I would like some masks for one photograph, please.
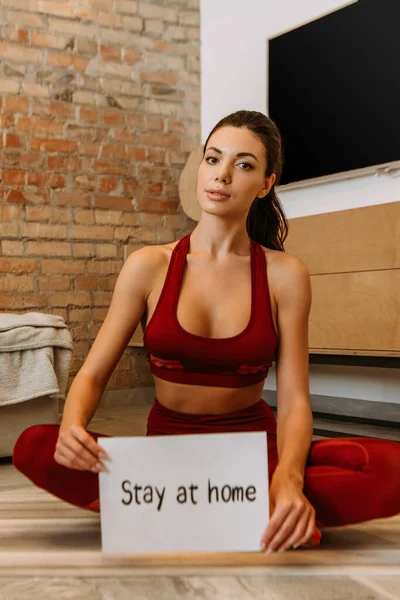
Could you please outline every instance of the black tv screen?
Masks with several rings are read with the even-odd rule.
[[[282,134],[284,162],[281,184],[285,184],[387,163],[400,160],[400,0],[360,0],[355,3],[289,32],[269,40],[269,65],[268,114],[277,124]]]

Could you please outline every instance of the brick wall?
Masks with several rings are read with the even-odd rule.
[[[85,358],[107,312],[115,282],[124,260],[124,248],[174,241],[192,229],[194,224],[181,212],[178,195],[179,176],[189,153],[200,142],[200,97],[199,0],[0,0],[0,144],[1,148],[0,229],[1,244],[0,267],[0,312],[21,312],[36,311],[61,315],[66,320],[75,342],[70,378],[76,374]],[[109,390],[145,385],[150,381],[142,350],[128,347],[108,385]]]

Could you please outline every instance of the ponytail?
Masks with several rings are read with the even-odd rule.
[[[276,193],[274,184],[268,195],[262,198],[256,198],[253,202],[249,211],[246,222],[246,227],[249,238],[257,242],[263,246],[275,250],[284,251],[284,242],[288,233],[288,226],[283,209]]]

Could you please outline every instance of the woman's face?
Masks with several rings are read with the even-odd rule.
[[[203,211],[210,214],[245,217],[256,197],[264,197],[270,190],[275,180],[275,175],[266,178],[266,154],[264,146],[260,139],[248,129],[226,126],[217,130],[209,139],[205,153],[198,170],[197,189],[197,197]],[[219,190],[222,194],[214,193],[209,190]]]

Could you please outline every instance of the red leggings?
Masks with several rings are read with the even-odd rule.
[[[320,527],[346,525],[378,518],[394,516],[400,512],[400,443],[372,438],[337,438],[312,442],[306,466],[304,493],[316,510],[316,520]],[[99,511],[99,491],[97,474],[69,469],[56,463],[53,457],[60,427],[56,425],[37,425],[29,428],[22,433],[16,443],[13,455],[13,464],[36,485],[63,500],[77,506],[94,511]],[[165,408],[156,400],[148,418],[147,435],[165,435],[253,431],[267,431],[269,474],[270,481],[278,462],[276,438],[276,421],[271,408],[262,400],[250,408],[222,415],[193,415],[172,411]],[[90,432],[95,439],[106,436]]]

